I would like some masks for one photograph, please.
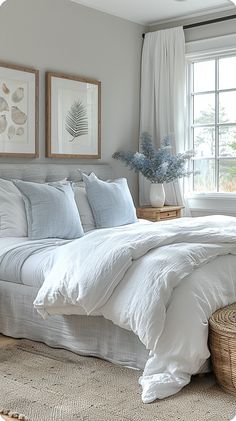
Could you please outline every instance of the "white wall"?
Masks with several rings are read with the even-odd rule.
[[[38,160],[8,159],[0,158],[0,162],[47,162],[74,163],[82,161],[45,158],[45,85],[44,81],[45,71],[58,71],[101,80],[102,87],[102,157],[100,162],[107,162],[111,163],[117,176],[127,176],[135,201],[138,197],[137,176],[125,168],[122,163],[115,161],[111,158],[113,152],[122,149],[136,150],[138,146],[139,125],[140,62],[142,43],[142,34],[144,27],[116,17],[81,6],[68,0],[7,0],[0,9],[0,61],[35,67],[40,70],[40,115],[39,124],[40,156]]]

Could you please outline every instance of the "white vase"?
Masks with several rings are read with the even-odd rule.
[[[152,207],[163,207],[165,202],[165,193],[163,184],[157,183],[152,183],[150,189],[150,203]]]

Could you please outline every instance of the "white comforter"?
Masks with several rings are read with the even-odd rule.
[[[78,314],[81,306],[88,315],[101,314],[120,326],[133,331],[151,352],[143,374],[140,380],[143,390],[142,396],[143,402],[150,402],[156,399],[165,397],[177,392],[190,381],[190,376],[197,372],[209,354],[207,349],[206,324],[207,318],[217,307],[234,301],[236,297],[236,275],[220,279],[216,275],[217,281],[225,291],[222,300],[218,301],[217,292],[211,284],[212,277],[204,279],[204,267],[211,265],[213,259],[222,259],[222,267],[226,260],[235,259],[236,249],[236,219],[231,217],[213,216],[200,218],[187,218],[161,223],[139,223],[128,226],[94,231],[82,238],[60,247],[53,267],[40,290],[34,304],[43,317],[54,314]],[[191,308],[182,301],[172,321],[166,319],[166,308],[171,305],[172,292],[175,287],[190,297]],[[191,293],[198,281],[193,281],[194,273],[199,273],[202,267],[203,272],[198,280],[202,290],[202,277],[204,280],[204,290],[209,293],[209,308],[204,310],[201,305],[201,294]],[[179,342],[174,337],[172,346],[172,337],[176,332],[176,327],[179,331]],[[190,333],[191,343],[186,338]],[[176,319],[181,323],[176,326]],[[194,336],[189,332],[194,329]]]

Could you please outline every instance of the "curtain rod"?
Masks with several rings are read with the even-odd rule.
[[[236,19],[236,14],[232,15],[231,15],[214,19],[206,21],[203,21],[187,25],[184,25],[183,28],[184,30],[200,26],[216,23],[233,19]],[[145,37],[145,33],[143,33],[142,36],[143,40]]]
[[[199,22],[183,26],[183,29],[189,29],[191,28],[205,25],[210,24],[216,23],[229,20],[234,19],[236,18],[236,14],[232,15],[231,15],[214,19],[206,21]]]

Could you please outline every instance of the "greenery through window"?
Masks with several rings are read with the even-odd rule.
[[[190,137],[195,154],[193,162],[194,170],[198,170],[200,173],[193,176],[193,181],[192,190],[197,193],[208,192],[236,192],[236,55],[202,60],[192,62],[190,66],[191,71],[190,84],[190,102],[189,106],[190,112],[190,123],[191,133]]]

